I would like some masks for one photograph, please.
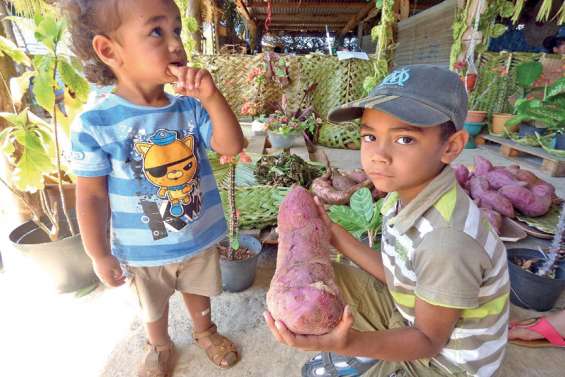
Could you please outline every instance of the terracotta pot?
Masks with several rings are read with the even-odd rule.
[[[484,122],[485,119],[487,114],[486,111],[477,111],[472,110],[468,111],[467,116],[465,120],[465,122],[473,123],[477,123]]]
[[[494,113],[492,117],[492,125],[491,129],[494,134],[504,135],[506,130],[505,123],[513,117],[513,114],[501,113]],[[509,127],[508,130],[513,133],[518,131],[519,125],[514,125],[516,126]]]
[[[476,82],[477,78],[477,74],[470,73],[465,75],[464,80],[465,87],[467,91],[468,92],[472,92],[475,87]]]

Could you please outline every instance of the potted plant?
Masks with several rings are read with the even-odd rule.
[[[31,59],[6,39],[0,40],[0,51],[10,56],[15,62],[30,68],[11,82],[12,112],[0,112],[0,117],[7,121],[8,126],[0,132],[0,147],[13,170],[10,181],[0,180],[30,211],[31,219],[10,232],[9,237],[18,253],[4,253],[7,270],[23,262],[28,273],[30,268],[46,271],[47,283],[60,291],[72,291],[92,284],[96,279],[89,259],[84,252],[75,217],[70,208],[64,187],[65,180],[70,177],[62,157],[61,138],[68,134],[71,117],[86,100],[89,89],[87,82],[80,76],[72,59],[59,53],[59,48],[63,35],[65,24],[50,12],[35,17],[35,38],[47,48],[48,53]],[[50,115],[50,120],[46,121],[24,106],[22,98],[29,90],[30,79],[34,79],[32,92],[38,104]],[[39,209],[22,193],[38,193]],[[54,180],[56,196],[48,193],[46,183],[50,180]],[[2,78],[4,86],[10,85]]]
[[[510,249],[508,254],[509,268],[511,283],[511,301],[518,306],[539,311],[546,311],[551,309],[559,297],[565,287],[565,273],[564,246],[563,242],[565,235],[565,203],[563,203],[552,243],[547,253],[540,250],[526,249]]]
[[[517,84],[522,88],[522,96],[514,103],[514,117],[506,123],[509,126],[519,126],[519,137],[524,138],[529,136],[542,135],[546,133],[548,128],[556,128],[563,127],[562,101],[564,91],[562,88],[565,79],[561,79],[550,85],[542,77],[543,67],[541,63],[536,61],[529,61],[521,64],[516,68],[517,76]],[[540,83],[543,85],[535,85]]]
[[[295,138],[300,135],[304,135],[307,142],[312,142],[313,137],[316,133],[316,130],[322,119],[316,117],[311,106],[302,108],[303,100],[312,93],[316,85],[314,84],[304,91],[305,92],[296,111],[290,111],[286,94],[282,95],[280,104],[277,104],[274,113],[268,116],[265,122],[264,126],[267,131],[271,145],[276,148],[288,148],[292,145]]]
[[[331,220],[342,226],[346,230],[352,234],[355,238],[367,242],[370,247],[373,247],[377,236],[380,230],[382,219],[380,211],[383,202],[382,198],[374,203],[371,192],[368,188],[364,187],[355,192],[351,197],[349,206],[339,205],[330,206],[329,211],[329,216]]]
[[[262,246],[260,241],[251,235],[240,234],[239,229],[239,214],[236,203],[236,167],[238,160],[243,163],[247,163],[251,162],[250,158],[243,152],[237,157],[223,156],[219,159],[221,164],[228,164],[228,198],[229,216],[228,223],[229,227],[228,234],[228,239],[220,243],[220,265],[223,289],[230,292],[240,292],[250,287],[253,283],[256,273],[256,268],[258,257],[262,250]]]

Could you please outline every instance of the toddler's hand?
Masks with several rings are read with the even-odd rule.
[[[168,69],[171,75],[175,79],[174,83],[176,84],[175,89],[176,93],[187,96],[191,96],[196,98],[203,102],[212,97],[217,92],[217,88],[214,84],[211,74],[207,70],[203,69],[193,68],[184,66],[180,67],[173,65],[169,65]]]
[[[112,287],[116,287],[122,285],[125,281],[125,277],[118,261],[113,255],[109,255],[95,260],[94,259],[93,264],[94,270],[98,277],[107,285]]]

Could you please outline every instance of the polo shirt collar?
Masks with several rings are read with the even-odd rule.
[[[410,229],[419,218],[434,205],[447,193],[454,188],[456,181],[453,170],[450,166],[446,166],[441,173],[432,180],[408,205],[400,210],[398,214],[387,221],[387,225],[395,226],[398,233],[403,234]],[[399,197],[396,192],[389,195],[386,199],[380,212],[384,215],[395,208],[398,204]]]

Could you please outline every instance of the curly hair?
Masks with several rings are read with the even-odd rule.
[[[109,85],[115,83],[116,77],[110,67],[103,63],[96,53],[92,45],[93,38],[97,35],[108,35],[119,27],[121,22],[119,8],[119,0],[60,0],[59,4],[68,21],[73,51],[82,62],[85,76],[90,82],[102,85]]]

